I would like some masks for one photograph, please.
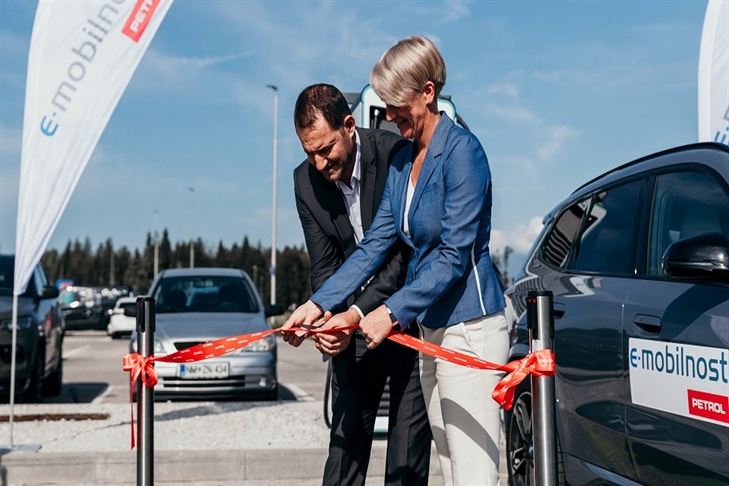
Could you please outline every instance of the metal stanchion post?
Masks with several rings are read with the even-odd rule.
[[[154,389],[143,385],[142,380],[137,380],[136,386],[138,423],[137,424],[137,486],[153,486],[154,456],[153,426],[154,422]],[[136,300],[137,310],[137,338],[138,352],[145,357],[152,356],[154,349],[155,314],[155,302],[153,298],[141,297]]]
[[[557,486],[557,449],[554,376],[543,376],[539,377],[531,375],[533,423],[532,424],[535,485],[540,486]],[[535,352],[544,349],[551,349],[554,331],[553,296],[552,291],[529,291],[527,298],[527,316],[531,351]]]

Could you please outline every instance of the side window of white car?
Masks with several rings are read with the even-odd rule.
[[[708,173],[688,170],[661,174],[656,177],[649,236],[648,275],[662,276],[661,259],[668,245],[681,239],[706,233],[717,232],[729,237],[729,195],[721,182]]]

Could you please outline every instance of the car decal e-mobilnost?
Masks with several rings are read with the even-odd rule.
[[[639,405],[729,427],[729,350],[725,348],[718,348],[630,338],[628,362],[632,402]]]

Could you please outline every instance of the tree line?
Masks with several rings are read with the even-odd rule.
[[[59,279],[70,279],[76,285],[91,286],[102,285],[133,286],[138,295],[144,295],[149,289],[154,277],[155,240],[148,232],[144,249],[115,248],[111,239],[93,248],[90,239],[69,241],[64,250],[48,249],[40,259],[52,283]],[[256,246],[251,245],[245,236],[241,244],[235,243],[229,248],[221,241],[216,248],[208,248],[200,238],[193,242],[195,267],[212,267],[237,268],[246,271],[254,282],[263,302],[270,303],[270,270],[271,253],[270,248],[263,248],[260,243]],[[309,275],[309,257],[303,245],[299,248],[287,246],[277,252],[276,302],[287,307],[305,302],[311,294]],[[158,270],[190,267],[190,241],[178,242],[173,246],[165,228],[159,241],[158,256]]]
[[[45,251],[41,261],[52,283],[61,278],[72,280],[74,284],[91,286],[102,285],[133,286],[138,295],[144,295],[149,289],[154,277],[155,240],[148,232],[144,248],[131,250],[124,246],[115,249],[111,238],[93,249],[90,239],[69,241],[63,251],[52,249]],[[208,248],[200,238],[193,242],[195,267],[212,267],[237,268],[246,271],[254,282],[263,302],[270,303],[270,273],[271,249],[262,247],[260,241],[256,247],[251,245],[245,236],[241,244],[235,243],[228,249],[221,241],[216,248]],[[311,296],[309,257],[303,244],[301,247],[287,247],[277,252],[276,302],[286,307],[303,303]],[[159,241],[158,254],[158,271],[173,268],[186,268],[190,266],[190,241],[177,242],[173,248],[166,228]],[[498,253],[492,255],[492,259],[501,270],[505,281],[510,282],[506,270],[511,249],[507,246],[502,255]]]

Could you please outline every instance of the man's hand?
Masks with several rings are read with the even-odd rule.
[[[367,342],[368,349],[373,349],[386,339],[393,327],[386,305],[382,305],[368,314],[360,321],[360,329]]]
[[[315,343],[315,347],[323,354],[331,356],[335,356],[345,349],[349,344],[354,330],[350,329],[332,334],[315,334],[313,338]],[[326,323],[319,329],[325,329],[342,328],[350,326],[356,326],[359,322],[361,318],[358,312],[355,309],[351,308],[345,312],[332,316],[330,312],[325,313],[325,317]]]
[[[309,300],[304,304],[303,304],[296,309],[282,327],[282,329],[289,329],[295,325],[304,324],[310,325],[323,315],[323,310],[317,304],[310,300]],[[294,333],[284,332],[282,335],[284,341],[295,347],[299,346],[303,340],[305,333]]]

